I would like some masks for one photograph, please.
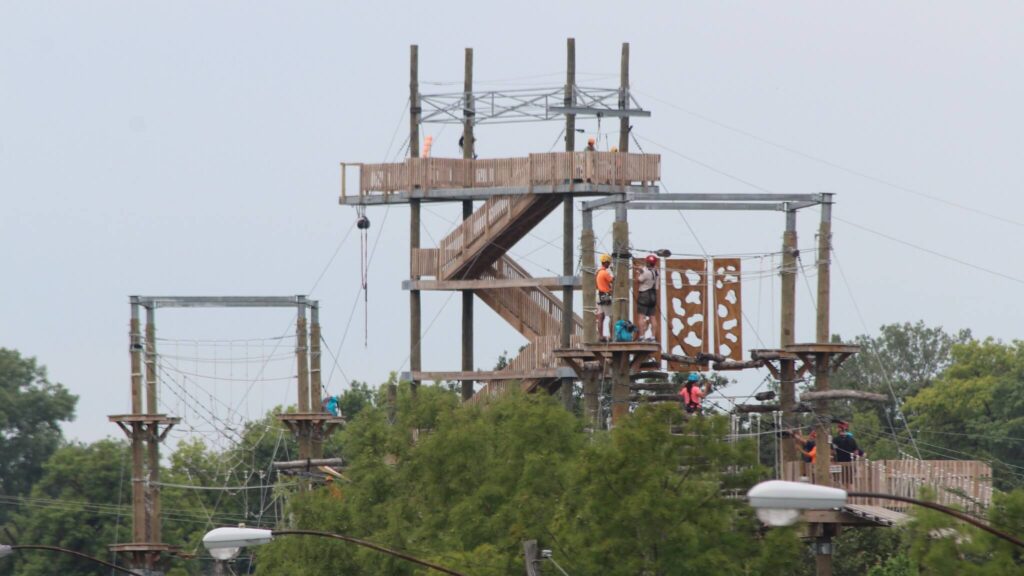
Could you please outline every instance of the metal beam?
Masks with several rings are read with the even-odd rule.
[[[310,303],[315,301],[306,301],[304,295],[296,296],[131,296],[132,301],[146,307],[167,308],[226,307],[292,307],[301,302]]]
[[[583,210],[598,209],[610,204],[615,204],[621,202],[647,201],[670,202],[678,201],[701,202],[788,202],[790,210],[820,204],[820,194],[776,194],[754,193],[745,194],[737,193],[705,193],[683,194],[652,192],[637,190],[637,185],[626,189],[624,194],[583,203]]]
[[[589,115],[600,117],[651,117],[651,111],[633,109],[625,109],[621,110],[613,109],[578,107],[552,106],[547,109],[553,113],[560,114]]]
[[[555,276],[553,277],[517,278],[463,280],[425,280],[419,279],[402,281],[402,290],[442,291],[447,290],[469,290],[515,288],[547,288],[551,289],[567,287],[577,289],[581,286],[580,276]]]
[[[659,188],[653,185],[644,186],[634,185],[626,186],[583,183],[541,185],[513,187],[463,188],[435,189],[424,190],[418,189],[408,192],[397,192],[390,194],[349,195],[338,199],[341,205],[379,205],[408,203],[412,200],[432,201],[437,202],[475,200],[486,200],[494,196],[540,194],[570,194],[578,196],[598,196],[609,195],[622,196],[623,190],[640,192],[644,190],[657,192]]]
[[[629,210],[664,210],[711,211],[785,211],[785,203],[727,203],[673,202],[625,202]],[[614,206],[605,206],[598,209],[612,209]]]

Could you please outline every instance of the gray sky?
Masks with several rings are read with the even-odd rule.
[[[355,221],[354,209],[338,207],[338,161],[377,162],[392,158],[407,132],[408,44],[418,43],[423,92],[449,91],[461,79],[463,47],[474,47],[479,87],[554,86],[563,82],[565,37],[575,36],[581,84],[615,87],[620,42],[631,41],[633,93],[654,117],[634,121],[645,151],[662,153],[665,188],[673,192],[753,192],[742,180],[775,192],[837,192],[835,250],[842,272],[833,273],[833,331],[849,337],[886,323],[916,320],[1007,340],[1019,337],[1024,308],[1016,304],[1024,277],[1014,248],[1024,237],[1021,185],[1024,78],[1023,6],[1014,2],[711,3],[528,3],[2,2],[0,7],[0,267],[0,344],[36,357],[80,398],[78,419],[65,427],[70,437],[89,441],[118,432],[105,415],[128,410],[128,294],[294,294],[311,292],[321,303],[325,338],[337,352],[359,293],[359,241],[354,232],[327,263]],[[407,369],[408,297],[399,287],[408,270],[408,208],[371,209],[371,244],[379,240],[369,277],[369,339],[363,347],[363,305],[358,305],[328,389],[340,391],[346,376],[379,384],[390,371]],[[158,326],[180,377],[208,351],[176,341],[201,338],[236,340],[218,358],[260,358],[288,350],[288,341],[237,342],[280,337],[290,331],[288,312],[159,312]],[[289,381],[255,382],[259,368],[248,362],[221,366],[209,389],[199,381],[163,393],[167,407],[201,429],[204,402],[252,416],[295,397]],[[781,242],[782,214],[689,214],[687,218],[711,254],[774,252]],[[425,369],[457,369],[458,304],[435,292],[424,297],[424,326],[437,316],[424,345]],[[778,338],[778,282],[765,273],[745,283],[746,347],[774,346]],[[518,156],[550,150],[562,126],[552,123],[478,129],[480,157]],[[633,245],[697,254],[702,250],[677,213],[632,215]],[[513,250],[536,275],[561,267],[558,248],[562,225],[556,215]],[[477,365],[488,369],[502,350],[515,350],[523,340],[480,303],[477,311]],[[446,233],[458,207],[426,210],[424,245]],[[813,310],[803,278],[798,285],[798,340],[813,339]],[[436,155],[456,156],[457,129],[428,126]],[[817,210],[801,212],[800,244],[812,255]],[[1007,279],[880,237],[857,225],[1016,279]],[[264,375],[289,376],[290,365],[274,360]],[[748,272],[779,264],[768,257],[745,262]],[[764,139],[828,161],[832,166],[766,143]],[[596,220],[599,236],[610,227],[608,214]],[[615,140],[617,127],[606,122],[601,130]],[[596,122],[581,125],[597,135]]]

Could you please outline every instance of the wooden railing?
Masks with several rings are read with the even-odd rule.
[[[937,503],[954,507],[973,514],[982,514],[992,502],[991,466],[981,461],[917,460],[858,460],[850,463],[834,463],[831,468],[831,484],[848,491],[871,492],[914,498],[922,498],[922,488],[930,489]],[[815,479],[812,465],[800,462],[784,464],[783,479],[798,480],[805,478],[812,483]],[[902,511],[908,508],[910,504],[882,499],[850,498],[849,503],[876,506]]]
[[[574,183],[586,183],[610,185],[652,184],[660,180],[660,155],[610,152],[560,152],[556,153],[532,154],[526,157],[495,159],[409,158],[400,163],[358,164],[342,165],[359,167],[359,195],[387,195],[419,189],[425,192],[434,189],[520,187]],[[347,196],[343,176],[342,197]]]
[[[503,316],[509,316],[522,326],[516,326],[520,332],[529,337],[534,337],[560,334],[562,318],[562,301],[546,288],[531,287],[529,288],[497,288],[478,291],[479,297]],[[502,256],[481,275],[481,279],[530,279],[531,275],[507,256]],[[582,336],[582,319],[574,314],[572,335]]]
[[[531,204],[534,197],[529,195],[522,196],[501,196],[490,198],[450,233],[440,240],[439,245],[437,277],[447,279],[452,271],[456,270],[466,257],[476,256],[484,243],[490,241],[498,231],[513,223],[518,215]]]

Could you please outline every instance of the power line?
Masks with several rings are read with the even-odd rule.
[[[839,217],[833,216],[834,219],[856,228],[925,253],[942,258],[967,267],[1015,282],[1020,284],[1024,284],[1024,279],[1012,276],[999,271],[983,267],[953,256],[948,255],[901,239],[850,221]]]
[[[1024,227],[1024,222],[1016,220],[958,203],[886,180],[858,170],[846,167],[834,162],[768,139],[739,128],[735,127],[682,107],[669,101],[638,91],[633,88],[633,92],[659,102],[693,117],[784,151],[822,164],[891,188],[919,196],[943,204],[1020,227]]]

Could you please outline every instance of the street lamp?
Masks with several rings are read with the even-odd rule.
[[[858,497],[890,500],[910,503],[947,514],[1018,546],[1024,548],[1024,541],[994,528],[973,517],[951,508],[935,503],[902,496],[869,492],[846,491],[841,489],[798,482],[773,480],[757,484],[747,493],[748,501],[762,521],[771,526],[784,526],[793,524],[799,517],[802,510],[827,509],[835,509],[844,506],[848,497]]]
[[[99,564],[122,573],[134,576],[142,576],[140,573],[127,569],[94,557],[72,550],[54,546],[42,545],[6,545],[0,544],[0,558],[6,557],[15,551],[22,550],[43,550],[61,553],[73,556]]]
[[[328,532],[309,530],[274,530],[234,527],[222,527],[209,531],[203,538],[203,544],[216,559],[228,559],[232,557],[243,547],[267,544],[278,536],[297,535],[314,536],[335,539],[351,543],[406,560],[452,576],[464,576],[463,574],[401,552],[387,548],[371,542],[343,535]]]

